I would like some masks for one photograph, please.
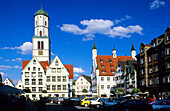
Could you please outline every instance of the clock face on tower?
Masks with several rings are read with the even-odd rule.
[[[43,51],[38,51],[38,55],[43,55]]]

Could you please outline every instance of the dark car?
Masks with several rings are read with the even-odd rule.
[[[141,100],[124,100],[119,103],[115,105],[114,105],[111,107],[109,108],[112,109],[114,111],[152,111],[152,106],[148,104]]]
[[[53,103],[59,104],[63,104],[64,100],[64,97],[56,97],[53,101]]]
[[[101,107],[101,108],[106,109],[110,109],[110,107],[118,103],[118,102],[122,102],[120,101],[124,100],[124,98],[110,98],[106,99],[102,102]]]
[[[155,100],[152,98],[147,98],[143,101],[146,103],[149,103]]]
[[[66,105],[80,105],[80,101],[82,101],[78,98],[67,98],[69,99],[64,99],[64,100],[63,104]]]
[[[161,111],[159,110],[164,111],[169,111],[170,109],[170,100],[158,100],[154,101],[148,104],[152,105],[153,110],[158,110]]]

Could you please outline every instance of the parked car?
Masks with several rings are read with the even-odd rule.
[[[103,102],[107,99],[105,98],[98,98],[94,100],[91,100],[90,103],[90,107],[94,107],[99,108],[101,107],[102,103]]]
[[[149,103],[155,100],[152,98],[147,98],[143,101],[146,103]]]
[[[158,100],[154,101],[148,104],[152,105],[153,110],[162,110],[163,111],[168,110],[169,111],[170,109],[170,100]]]
[[[93,100],[97,99],[96,98],[88,97],[81,100],[81,106],[89,107],[88,106],[90,105],[90,101]]]
[[[108,109],[113,105],[117,104],[117,103],[122,101],[123,100],[125,99],[123,98],[109,98],[107,99],[106,99],[102,102],[101,107],[104,109]]]
[[[110,109],[114,111],[152,111],[152,106],[149,104],[148,104],[141,100],[124,100],[120,102],[119,102],[116,104],[111,106]]]
[[[53,101],[53,103],[60,104],[62,104],[64,101],[64,97],[56,97]]]
[[[80,99],[78,98],[72,98],[74,97],[65,99],[64,100],[63,104],[66,105],[80,105]]]

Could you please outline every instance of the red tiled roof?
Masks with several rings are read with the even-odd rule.
[[[24,67],[30,62],[27,60],[22,60],[22,69],[26,68]]]
[[[99,76],[113,76],[116,74],[111,72],[114,71],[115,73],[116,69],[118,62],[119,61],[134,60],[131,56],[117,56],[117,58],[113,58],[113,56],[98,55],[97,55],[96,59],[99,70]],[[102,71],[106,71],[106,73],[102,73]],[[100,62],[103,61],[103,63]],[[104,66],[104,68],[101,67]],[[113,68],[110,67],[113,66]],[[110,62],[111,61],[113,62]]]
[[[73,79],[74,78],[73,73],[73,65],[65,65],[64,64],[65,68],[67,68],[68,71],[70,75],[69,74],[69,79]]]
[[[47,70],[47,66],[49,66],[48,61],[40,61],[41,66],[42,66],[45,71]]]
[[[44,70],[48,69],[47,68],[48,65],[49,67],[48,61],[42,61],[38,62],[40,63]],[[22,60],[22,69],[24,69],[30,61],[26,60]]]

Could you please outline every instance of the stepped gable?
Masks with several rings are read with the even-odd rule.
[[[69,79],[73,79],[74,78],[73,73],[73,65],[64,65],[65,67],[68,71],[70,75],[69,74]]]
[[[120,61],[135,60],[130,56],[117,56],[117,58],[113,58],[113,56],[101,55],[97,55],[96,59],[98,68],[99,68],[99,76],[113,76],[116,74],[111,72],[115,72],[116,70],[116,68],[119,60]],[[106,73],[102,73],[102,71],[106,71]],[[104,63],[101,62],[102,60],[103,62]],[[104,68],[101,67],[104,66]],[[113,66],[113,68],[110,67]]]

